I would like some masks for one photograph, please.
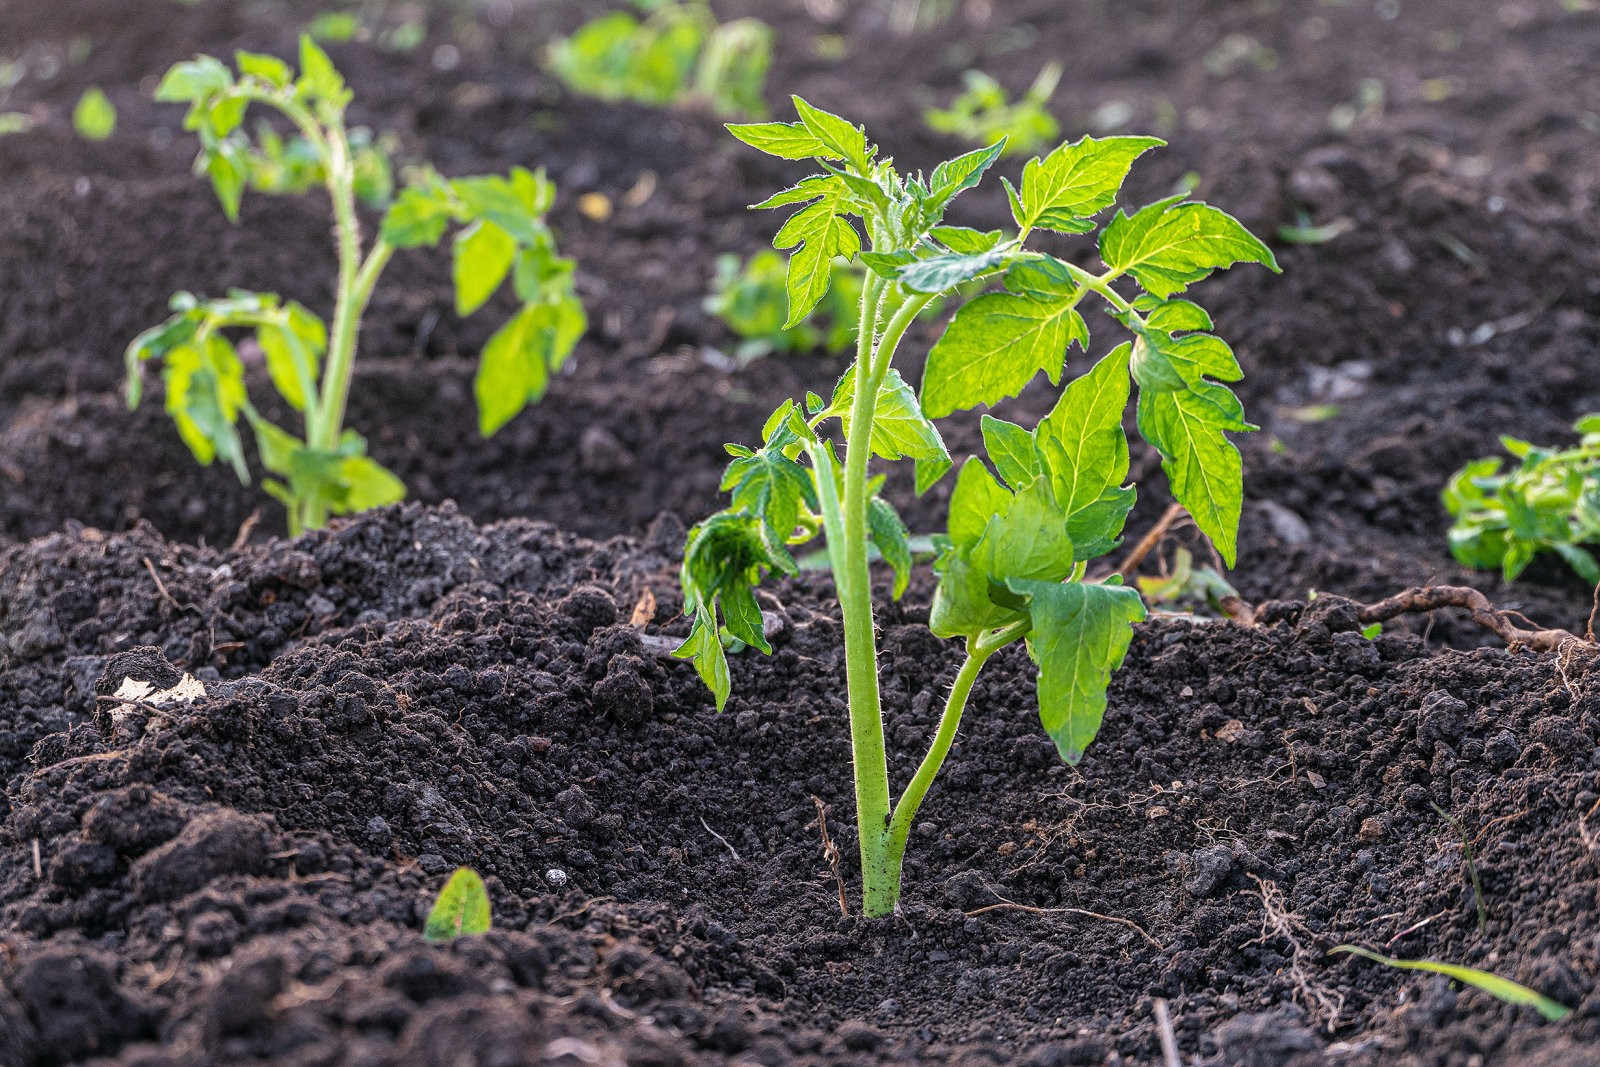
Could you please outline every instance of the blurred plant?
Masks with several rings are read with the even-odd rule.
[[[986,145],[1005,139],[1004,155],[1027,155],[1046,147],[1059,135],[1059,124],[1046,108],[1063,74],[1061,64],[1051,62],[1043,68],[1025,94],[1013,104],[1002,84],[981,70],[970,70],[964,73],[965,89],[946,109],[929,109],[923,114],[927,127],[938,133],[954,136],[973,144]]]
[[[573,91],[611,101],[626,100],[662,108],[696,100],[722,116],[759,117],[767,113],[763,93],[772,50],[772,31],[766,24],[749,17],[719,24],[707,0],[634,0],[648,14],[642,19],[620,11],[591,20],[570,37],[557,40],[549,49],[547,61],[553,72]]]
[[[238,133],[230,136],[237,141],[244,163],[248,188],[268,195],[293,195],[305,193],[325,184],[327,180],[325,162],[317,147],[302,135],[296,134],[286,139],[267,123],[258,124],[254,141]],[[395,184],[392,158],[396,141],[391,134],[375,139],[371,131],[363,126],[349,130],[355,196],[369,207],[384,208],[393,198]]]
[[[785,327],[789,316],[786,260],[773,250],[762,250],[746,261],[730,254],[718,257],[712,293],[705,299],[704,310],[717,316],[743,340],[734,354],[742,363],[774,353],[805,352],[820,347],[830,353],[844,353],[854,348],[857,310],[863,279],[863,271],[842,262],[836,265],[834,284],[817,308],[804,321]]]
[[[1564,450],[1547,449],[1507,435],[1501,438],[1502,447],[1520,462],[1514,469],[1502,472],[1502,459],[1495,457],[1480,458],[1467,464],[1451,478],[1442,494],[1443,504],[1456,520],[1448,535],[1452,553],[1459,562],[1475,568],[1499,568],[1506,582],[1516,579],[1541,550],[1555,552],[1589,584],[1600,584],[1600,563],[1582,545],[1600,543],[1600,414],[1589,414],[1578,420],[1574,427],[1581,436],[1579,446]]]
[[[329,517],[398,501],[406,492],[398,477],[366,455],[365,439],[344,425],[362,316],[383,271],[398,249],[437,245],[452,227],[456,307],[463,317],[481,308],[509,276],[523,307],[486,343],[476,378],[480,433],[489,436],[541,395],[586,328],[585,314],[573,291],[573,263],[556,256],[553,236],[544,220],[556,192],[543,173],[514,167],[508,175],[445,179],[430,168],[417,168],[385,214],[378,237],[366,246],[356,205],[361,168],[343,119],[352,94],[328,57],[310,36],[300,38],[299,73],[277,56],[237,52],[237,72],[208,55],[172,67],[157,88],[157,100],[190,104],[184,125],[201,139],[195,168],[208,176],[229,220],[235,221],[256,160],[288,157],[289,147],[265,151],[237,135],[250,105],[269,106],[291,121],[316,158],[297,172],[318,174],[332,201],[337,253],[337,280],[332,327],[305,307],[272,294],[233,290],[223,299],[203,300],[184,292],[172,298],[172,317],[134,338],[126,351],[128,404],[140,403],[145,361],[162,360],[167,409],[190,452],[203,466],[224,458],[244,484],[251,480],[239,427],[241,415],[254,435],[261,466],[278,477],[264,481],[263,489],[286,506],[291,534],[322,526]],[[225,331],[251,328],[273,385],[288,406],[303,416],[304,437],[286,432],[254,408],[246,389],[243,364]],[[293,171],[280,176],[287,192],[298,188]],[[369,192],[382,185],[369,175]]]
[[[438,895],[426,921],[424,932],[425,939],[432,942],[448,941],[461,936],[487,933],[492,925],[490,901],[482,878],[471,868],[461,867],[456,870]]]
[[[96,87],[92,87],[83,93],[73,112],[74,127],[80,136],[89,141],[103,141],[110,137],[115,130],[117,122],[117,111],[103,91]]]

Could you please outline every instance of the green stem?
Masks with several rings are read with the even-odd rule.
[[[331,450],[337,447],[346,408],[361,320],[380,275],[394,253],[394,247],[379,239],[347,288],[342,284],[337,301],[320,403],[321,415],[314,432],[315,439],[307,441],[312,447]]]

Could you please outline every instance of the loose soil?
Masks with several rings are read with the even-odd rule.
[[[752,438],[776,402],[833,380],[840,363],[809,355],[726,369],[733,339],[698,307],[717,253],[760,248],[772,221],[743,207],[794,174],[733,145],[710,116],[600,104],[567,96],[530,58],[602,4],[429,5],[429,41],[413,54],[337,46],[364,121],[456,174],[541,162],[562,188],[555,219],[595,326],[547,399],[486,443],[472,430],[471,363],[495,316],[456,321],[440,257],[401,256],[384,281],[366,327],[350,419],[419,500],[286,544],[276,509],[224,471],[196,469],[156,402],[129,414],[118,396],[121,348],[179,289],[270,288],[323,309],[331,279],[324,205],[254,196],[233,228],[189,169],[176,109],[147,102],[154,75],[194,51],[286,50],[317,4],[133,1],[108,10],[88,0],[16,0],[0,9],[0,56],[27,64],[0,104],[38,121],[0,144],[0,1063],[304,1063],[1159,1062],[1154,1001],[1168,1001],[1180,1050],[1204,1063],[1588,1063],[1600,1038],[1600,937],[1591,930],[1600,865],[1600,681],[1586,656],[1507,652],[1447,613],[1363,639],[1338,594],[1369,600],[1427,580],[1471,582],[1543,624],[1583,629],[1591,593],[1549,565],[1510,588],[1458,569],[1441,547],[1443,478],[1505,431],[1551,441],[1600,400],[1590,372],[1600,334],[1600,14],[1557,3],[1330,5],[968,3],[945,25],[900,33],[886,4],[722,4],[779,28],[771,98],[790,90],[865,120],[907,166],[954,150],[912,118],[978,64],[1020,87],[1048,58],[1070,58],[1058,102],[1066,128],[1152,130],[1172,142],[1129,183],[1133,200],[1162,195],[1193,171],[1202,194],[1267,236],[1301,220],[1349,228],[1323,245],[1276,244],[1284,275],[1242,270],[1197,290],[1245,363],[1247,507],[1235,584],[1251,602],[1276,600],[1257,627],[1166,618],[1140,627],[1101,739],[1079,769],[1062,767],[1037,725],[1026,657],[1005,653],[989,667],[911,844],[904,918],[881,924],[841,915],[813,797],[856,885],[838,624],[824,577],[774,585],[775,655],[736,657],[734,701],[723,715],[658,639],[681,633],[673,574],[684,524],[715,506],[723,440]],[[893,776],[903,782],[920,756],[955,659],[925,631],[926,579],[881,618]],[[1558,1026],[1445,982],[1325,954],[1340,942],[1490,968],[1578,1009]],[[497,931],[442,948],[418,935],[429,896],[460,862],[489,878]],[[167,680],[194,671],[208,697],[177,712],[114,713],[105,696],[125,677]],[[116,136],[95,146],[72,135],[70,107],[88,84],[104,86],[122,114]],[[946,497],[898,498],[913,528],[933,528]],[[1158,476],[1142,488],[1135,535],[1170,502]],[[1004,202],[974,195],[961,221],[1000,225]],[[618,207],[605,223],[577,213],[580,193],[604,192]],[[1004,408],[1021,420],[1052,402],[1038,386]],[[952,450],[974,449],[976,418],[948,423]],[[936,323],[907,344],[910,378]],[[1463,837],[1481,884],[1482,930]]]

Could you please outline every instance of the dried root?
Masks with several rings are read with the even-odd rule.
[[[1511,620],[1512,613],[1495,609],[1481,591],[1465,586],[1428,586],[1411,588],[1376,603],[1359,607],[1359,621],[1367,624],[1387,621],[1406,614],[1430,612],[1442,608],[1457,608],[1467,610],[1474,622],[1494,633],[1512,647],[1524,647],[1537,651],[1564,651],[1577,647],[1594,648],[1593,644],[1565,630],[1520,627]]]

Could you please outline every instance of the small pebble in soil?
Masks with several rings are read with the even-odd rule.
[[[561,889],[567,886],[569,882],[569,877],[565,871],[558,868],[553,868],[546,871],[544,876],[547,884],[556,889]]]

